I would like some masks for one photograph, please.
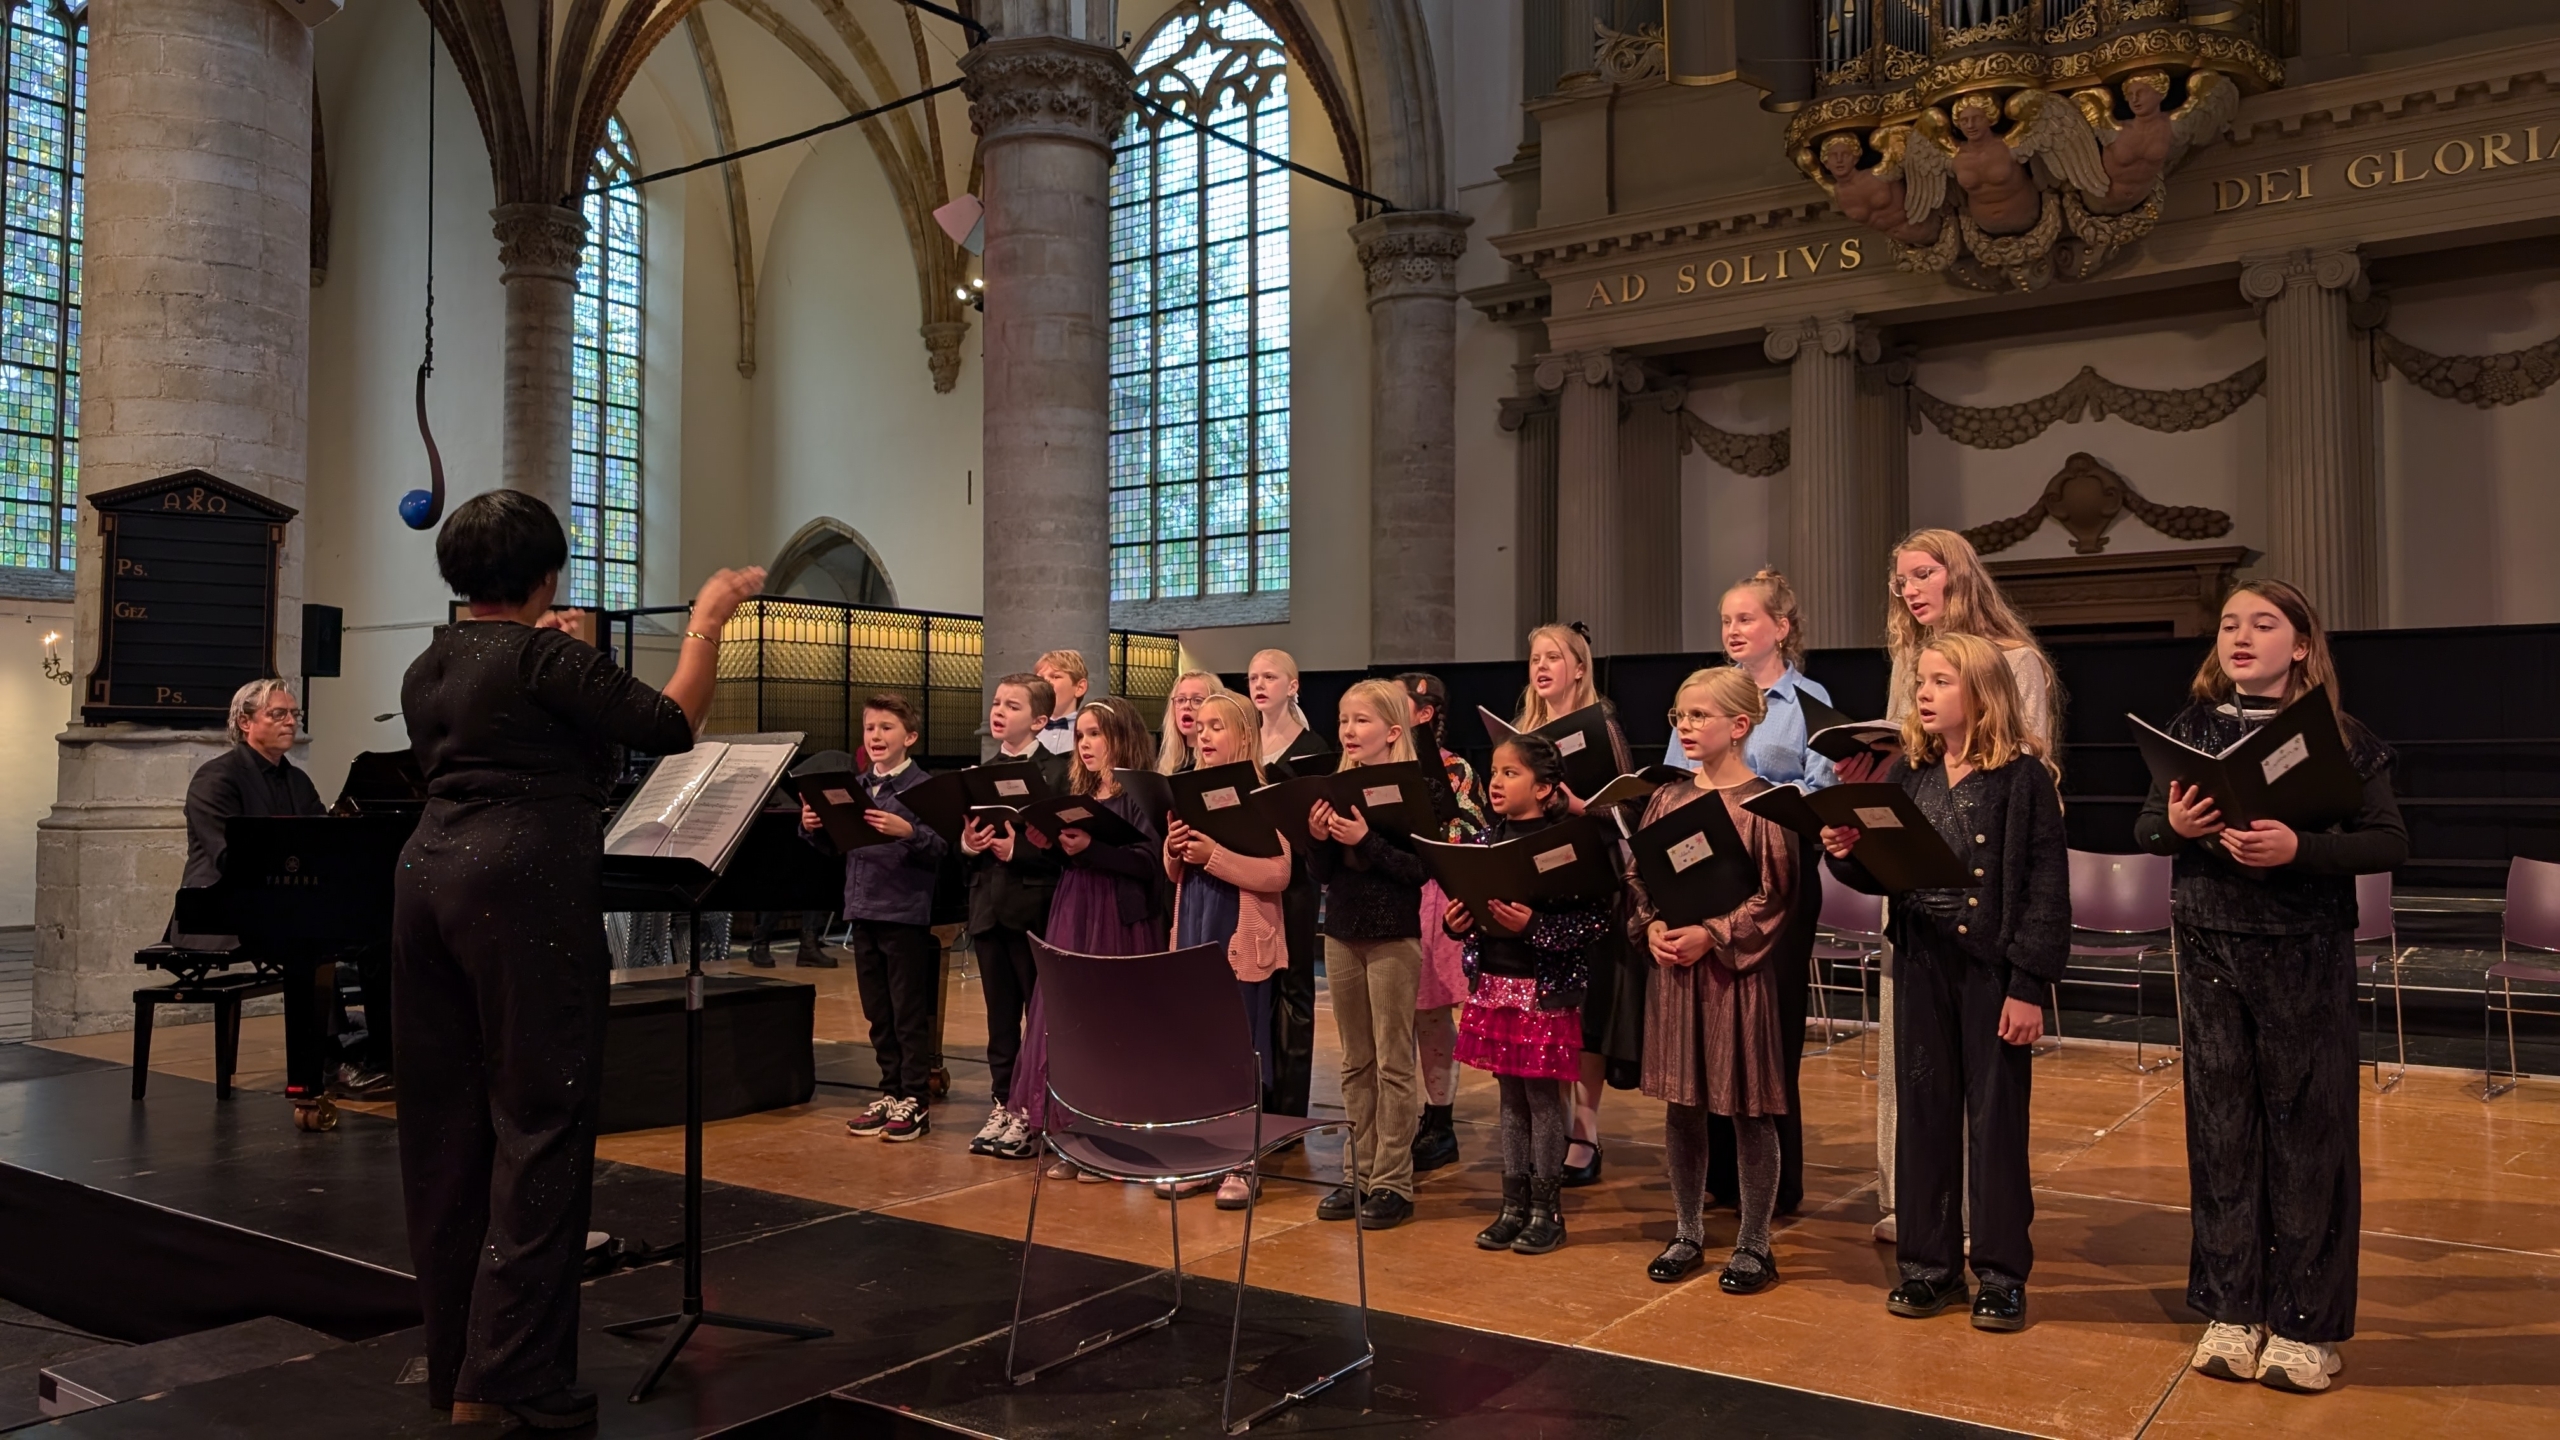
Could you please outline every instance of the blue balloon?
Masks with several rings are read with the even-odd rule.
[[[416,530],[426,530],[432,528],[440,517],[435,514],[434,498],[429,490],[415,489],[406,493],[399,503],[399,514],[409,527]]]

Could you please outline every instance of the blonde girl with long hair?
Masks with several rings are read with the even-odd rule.
[[[1266,1112],[1301,1117],[1308,1114],[1313,1062],[1315,969],[1321,941],[1318,931],[1319,887],[1301,848],[1298,866],[1284,895],[1284,916],[1289,965],[1276,979],[1272,1022],[1276,1059]],[[1294,658],[1285,650],[1265,649],[1250,657],[1246,693],[1258,713],[1262,764],[1272,769],[1274,780],[1295,778],[1306,764],[1320,764],[1331,749],[1309,724],[1299,699],[1300,673]]]
[[[1193,746],[1200,706],[1207,697],[1227,692],[1220,677],[1210,671],[1185,671],[1178,676],[1168,695],[1155,767],[1159,774],[1172,775],[1194,767]]]
[[[1342,1096],[1354,1130],[1351,1145],[1360,1190],[1346,1182],[1318,1203],[1319,1220],[1357,1220],[1365,1228],[1383,1230],[1412,1215],[1413,1177],[1411,1149],[1420,1112],[1414,1013],[1420,973],[1420,903],[1425,872],[1406,839],[1372,826],[1358,809],[1345,813],[1319,800],[1304,819],[1307,865],[1322,887],[1324,944],[1329,996],[1343,1052]],[[1405,689],[1391,680],[1367,679],[1350,686],[1337,707],[1342,771],[1412,759],[1411,712]]]
[[[1324,753],[1326,745],[1313,733],[1299,698],[1300,670],[1292,655],[1283,649],[1263,649],[1250,658],[1247,674],[1247,694],[1259,713],[1263,764]]]
[[[1894,1160],[1903,1203],[1898,1237],[1900,1281],[1886,1301],[1893,1314],[1922,1319],[1965,1301],[1967,1257],[1980,1288],[1971,1310],[1974,1328],[2004,1333],[2024,1328],[2033,1205],[2026,1155],[2033,1044],[2042,1034],[2044,996],[2063,971],[2071,934],[2067,842],[2051,759],[2027,725],[2027,707],[2000,646],[1983,637],[1953,632],[1929,640],[1914,658],[1915,684],[1903,723],[1904,750],[1885,778],[1908,795],[1975,882],[1965,887],[1895,893],[1888,925],[1896,959],[1893,1020],[1899,1034],[1891,1080],[1901,1118]],[[1886,889],[1855,856],[1860,830],[1835,826],[1822,833],[1832,872],[1855,889],[1880,895]]]

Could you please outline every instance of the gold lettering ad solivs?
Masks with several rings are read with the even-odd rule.
[[[1864,263],[1863,238],[1852,237],[1750,252],[1740,256],[1681,263],[1667,276],[1667,292],[1680,296],[1744,286],[1804,279],[1829,271],[1854,271]],[[1585,301],[1586,310],[1637,303],[1655,292],[1653,280],[1641,272],[1627,272],[1610,279],[1595,280]]]

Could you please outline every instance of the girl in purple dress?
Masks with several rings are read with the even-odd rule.
[[[1097,842],[1080,829],[1066,828],[1053,837],[1026,827],[1025,836],[1033,845],[1061,852],[1064,868],[1055,890],[1044,941],[1055,949],[1086,955],[1131,956],[1163,951],[1168,933],[1160,822],[1123,789],[1115,771],[1148,769],[1154,759],[1142,717],[1125,698],[1108,696],[1085,703],[1076,716],[1071,793],[1089,797],[1141,831],[1142,841],[1119,846]],[[1045,1011],[1035,983],[1009,1105],[1035,1130],[1046,1129],[1051,1118],[1046,1083]],[[1052,1167],[1053,1179],[1079,1173],[1061,1160]]]

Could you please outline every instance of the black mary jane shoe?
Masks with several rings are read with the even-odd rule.
[[[1391,1191],[1377,1190],[1369,1193],[1360,1206],[1358,1226],[1365,1230],[1382,1230],[1396,1227],[1411,1217],[1415,1208],[1411,1199]]]
[[[1591,1159],[1583,1166],[1567,1166],[1562,1170],[1559,1183],[1562,1188],[1581,1188],[1597,1184],[1601,1178],[1603,1157],[1602,1148],[1598,1142],[1577,1142],[1588,1144],[1592,1151]]]
[[[1648,1278],[1656,1283],[1669,1284],[1676,1283],[1702,1268],[1704,1261],[1702,1246],[1689,1240],[1675,1238],[1647,1267]]]
[[[1725,1293],[1738,1296],[1755,1294],[1772,1287],[1779,1279],[1773,1257],[1764,1251],[1737,1250],[1719,1275],[1719,1286]]]
[[[1890,1313],[1907,1318],[1929,1318],[1965,1301],[1969,1292],[1961,1277],[1943,1283],[1914,1278],[1905,1280],[1888,1295],[1887,1305]]]
[[[1337,1186],[1320,1200],[1316,1208],[1317,1219],[1327,1221],[1349,1221],[1359,1213],[1361,1198],[1350,1186]]]
[[[517,1421],[531,1429],[547,1431],[567,1431],[593,1426],[597,1417],[597,1399],[593,1390],[582,1387],[568,1387],[532,1399],[505,1403],[502,1408]]]
[[[1984,1283],[1976,1297],[1972,1311],[1971,1322],[1976,1329],[2004,1333],[2018,1332],[2026,1327],[2026,1320],[2023,1288]]]

